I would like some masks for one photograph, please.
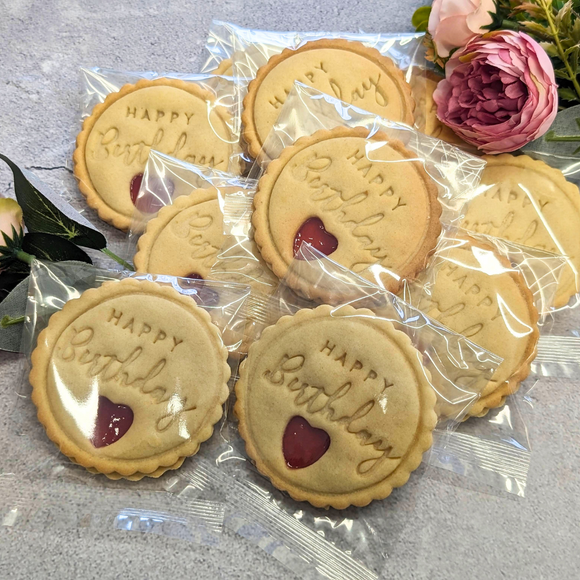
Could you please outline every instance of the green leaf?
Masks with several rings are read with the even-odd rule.
[[[550,57],[558,58],[559,54],[557,48],[552,42],[543,41],[539,43],[546,52]]]
[[[25,224],[29,232],[49,234],[82,246],[100,250],[106,247],[107,243],[105,238],[99,231],[78,223],[67,216],[61,211],[35,187],[28,181],[19,167],[4,155],[0,154],[0,158],[8,164],[14,174],[14,187],[17,200],[22,209]]]
[[[570,80],[567,72],[566,69],[554,69],[554,73],[557,79],[558,78],[568,80]]]
[[[422,32],[426,31],[431,11],[431,6],[427,5],[419,8],[415,11],[412,17],[412,24],[415,28],[417,32]]]
[[[560,87],[558,90],[559,97],[567,101],[578,101],[578,95],[572,89],[565,87]]]
[[[42,259],[54,262],[58,262],[68,260],[73,260],[80,261],[92,264],[91,258],[80,248],[73,243],[61,237],[46,233],[28,232],[24,237],[22,247],[24,251],[34,256],[38,259]]]
[[[540,24],[536,22],[530,21],[522,21],[521,25],[527,32],[543,40],[553,41],[553,36],[549,28]]]

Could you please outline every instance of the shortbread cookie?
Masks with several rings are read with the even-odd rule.
[[[400,285],[400,279],[413,277],[424,265],[426,258],[433,249],[440,231],[441,206],[437,198],[437,189],[413,153],[405,149],[402,143],[380,132],[369,138],[367,129],[338,127],[330,131],[320,131],[311,136],[300,139],[292,146],[285,149],[277,160],[270,163],[258,186],[254,201],[255,238],[264,258],[278,277],[283,278],[302,241],[306,241],[336,262],[372,281],[378,277],[387,289],[396,292]],[[319,281],[299,279],[288,283],[311,298],[327,298],[332,286],[326,287]]]
[[[158,476],[167,469],[180,467],[183,458],[195,454],[201,443],[211,436],[214,424],[222,417],[222,406],[228,395],[227,381],[230,375],[226,350],[217,329],[206,312],[197,306],[190,297],[182,296],[171,287],[163,287],[151,282],[127,279],[122,281],[105,283],[100,288],[87,290],[79,299],[69,301],[62,310],[51,317],[48,326],[39,336],[37,346],[32,355],[32,398],[38,409],[38,417],[49,437],[63,453],[77,463],[110,476],[137,479],[144,475]]]
[[[223,216],[218,199],[218,193],[215,188],[194,190],[190,195],[177,197],[173,204],[166,206],[160,210],[157,216],[148,222],[145,232],[139,239],[134,262],[137,271],[141,272],[207,279],[210,271],[224,242]]]
[[[506,396],[515,392],[530,372],[530,364],[534,358],[539,337],[537,310],[533,302],[533,297],[522,275],[511,266],[509,260],[498,254],[490,245],[471,239],[458,240],[455,246],[444,250],[435,257],[433,266],[435,273],[428,292],[421,292],[418,305],[426,314],[485,349],[503,358],[502,362],[487,385],[483,388],[479,399],[469,408],[467,416],[483,416],[491,409],[501,406],[505,401]]]
[[[264,331],[260,339],[250,347],[248,358],[242,363],[236,389],[237,400],[235,410],[247,452],[261,473],[269,478],[276,487],[289,493],[296,500],[309,502],[315,506],[342,509],[350,505],[365,506],[373,500],[387,497],[393,488],[402,486],[421,462],[423,453],[430,448],[437,419],[434,409],[435,395],[419,352],[413,347],[408,336],[394,328],[390,322],[375,318],[371,311],[348,306],[334,312],[330,306],[321,306],[313,310],[300,310],[295,316],[286,316]]]
[[[216,105],[215,96],[194,83],[173,79],[140,80],[135,85],[125,85],[118,92],[109,94],[103,103],[96,106],[91,116],[84,120],[82,132],[77,136],[77,147],[74,154],[74,172],[79,181],[79,186],[90,207],[97,210],[100,218],[121,229],[129,229],[135,210],[148,212],[147,204],[137,197],[144,169],[151,148],[188,162],[204,165],[223,171],[231,169],[230,162],[236,140],[232,137],[229,114],[223,107]]]
[[[296,80],[329,94],[341,100],[391,120],[412,125],[414,104],[410,88],[402,72],[391,59],[382,55],[376,49],[367,47],[360,43],[337,39],[325,39],[306,43],[298,49],[285,49],[281,54],[273,56],[268,63],[259,69],[254,80],[249,84],[247,95],[244,99],[242,121],[244,128],[243,137],[249,147],[249,152],[254,158],[258,155],[279,114],[280,110]]]
[[[466,229],[495,236],[524,245],[567,256],[567,265],[562,273],[553,306],[561,307],[567,304],[572,295],[580,291],[580,193],[577,186],[567,181],[561,171],[551,167],[543,162],[524,155],[516,156],[504,154],[497,156],[484,156],[487,163],[482,175],[480,193],[467,207],[462,226]]]

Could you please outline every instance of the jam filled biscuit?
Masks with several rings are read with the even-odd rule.
[[[293,316],[285,316],[264,331],[260,339],[250,347],[248,357],[240,366],[240,377],[236,385],[237,400],[235,410],[247,452],[261,473],[269,478],[276,487],[289,493],[296,500],[309,502],[315,506],[342,509],[350,505],[365,506],[373,500],[387,497],[395,487],[403,486],[421,462],[423,453],[432,445],[432,432],[436,424],[435,399],[428,372],[422,365],[421,356],[405,334],[394,329],[390,322],[375,318],[371,311],[347,306],[334,311],[327,305],[311,310],[300,310]]]
[[[225,239],[224,235],[223,216],[218,199],[218,191],[214,188],[208,189],[197,189],[187,196],[179,196],[173,203],[162,208],[156,217],[148,222],[144,233],[139,239],[134,262],[137,271],[158,274],[207,279]]]
[[[79,181],[79,186],[89,205],[98,212],[100,218],[125,231],[130,227],[135,210],[147,213],[158,210],[159,206],[149,207],[149,201],[137,197],[149,153],[153,149],[188,162],[204,165],[223,171],[230,169],[230,158],[234,152],[234,140],[229,126],[230,116],[224,108],[216,105],[214,95],[195,84],[173,79],[140,80],[135,85],[125,85],[118,92],[109,94],[102,104],[98,104],[83,124],[83,128],[77,139],[77,147],[74,154],[74,172]]]
[[[418,307],[428,315],[487,350],[503,358],[503,361],[482,391],[480,397],[468,410],[468,416],[483,416],[491,409],[503,405],[507,396],[515,392],[530,372],[530,364],[534,358],[539,337],[538,322],[538,313],[533,301],[533,296],[521,274],[513,268],[506,258],[497,254],[490,245],[471,239],[467,239],[453,247],[442,251],[434,263],[435,275],[429,294],[421,293]]]
[[[484,156],[487,164],[483,172],[480,187],[481,193],[468,204],[462,226],[466,229],[502,238],[524,245],[567,256],[567,264],[562,272],[553,306],[558,308],[566,305],[572,296],[580,290],[580,193],[577,186],[567,181],[561,171],[551,167],[543,162],[524,155],[516,156],[504,154],[497,156]]]
[[[281,54],[273,56],[268,63],[259,69],[254,80],[250,83],[243,104],[242,122],[244,126],[243,136],[253,157],[257,156],[276,121],[283,105],[296,80],[365,110],[391,120],[413,125],[414,102],[409,84],[405,80],[404,76],[391,59],[382,55],[376,49],[367,47],[360,43],[337,39],[324,39],[307,43],[297,49],[285,49]]]
[[[307,242],[334,261],[372,281],[378,277],[388,290],[395,292],[399,289],[402,278],[412,277],[421,269],[434,247],[441,229],[440,221],[441,209],[435,185],[413,153],[404,148],[401,142],[379,131],[368,139],[368,129],[338,127],[329,131],[324,130],[298,140],[294,145],[286,148],[277,160],[270,163],[258,186],[254,201],[253,223],[255,228],[255,239],[264,259],[280,279],[286,276],[289,265],[298,251],[302,242]],[[320,281],[300,279],[287,282],[312,298],[328,298],[333,288]]]
[[[183,296],[170,287],[162,287],[152,282],[127,279],[122,281],[105,283],[100,288],[87,290],[80,298],[67,302],[63,309],[51,317],[47,328],[42,331],[32,357],[30,379],[33,389],[32,398],[38,410],[38,417],[49,437],[63,453],[76,463],[114,478],[140,479],[144,475],[157,477],[167,469],[179,468],[184,458],[196,454],[200,444],[211,436],[215,423],[222,417],[222,406],[228,395],[227,381],[230,375],[226,349],[208,314],[189,297]]]

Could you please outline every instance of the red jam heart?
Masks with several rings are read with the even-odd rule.
[[[123,437],[132,425],[134,416],[132,409],[125,405],[114,403],[104,396],[99,396],[98,408],[94,433],[91,441],[94,447],[99,448],[111,445]]]
[[[132,202],[138,210],[144,213],[157,213],[163,206],[171,204],[172,200],[172,195],[175,189],[175,184],[170,178],[160,178],[157,176],[149,176],[145,188],[141,191],[142,182],[144,177],[143,173],[138,173],[132,179],[130,183],[130,194]]]
[[[283,454],[288,467],[294,469],[299,469],[307,467],[313,464],[321,458],[326,452],[330,445],[330,437],[327,432],[322,429],[312,427],[307,420],[300,416],[293,416],[287,424],[283,437]]]
[[[299,252],[300,247],[303,242],[307,243],[317,250],[328,256],[334,252],[338,246],[338,241],[335,236],[327,232],[321,219],[313,217],[306,220],[302,225],[295,236],[293,249],[295,258],[304,259]]]

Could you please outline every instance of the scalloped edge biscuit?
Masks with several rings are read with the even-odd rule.
[[[246,452],[253,461],[261,474],[267,477],[276,488],[288,492],[291,497],[297,501],[306,501],[316,507],[332,507],[336,509],[344,509],[351,505],[362,507],[375,500],[383,499],[389,496],[394,488],[400,487],[407,483],[411,473],[418,468],[422,461],[423,455],[432,445],[433,439],[432,432],[438,423],[435,411],[436,396],[428,378],[429,372],[421,364],[410,338],[402,332],[395,329],[389,321],[379,318],[369,309],[357,309],[351,306],[340,307],[340,315],[334,307],[323,305],[313,310],[307,309],[299,310],[294,316],[283,316],[276,324],[265,329],[259,340],[250,347],[248,356],[240,366],[238,380],[235,386],[236,400],[234,412],[239,421],[239,431],[245,442]],[[337,494],[327,495],[308,492],[296,487],[273,475],[261,458],[250,436],[245,417],[245,405],[249,367],[252,363],[252,353],[256,351],[258,343],[264,344],[274,329],[283,326],[293,326],[308,318],[328,317],[335,316],[370,316],[374,318],[373,323],[385,330],[398,344],[401,349],[410,353],[409,362],[416,371],[420,365],[421,372],[416,374],[425,378],[421,383],[423,395],[419,423],[411,449],[394,472],[383,480],[368,488],[347,494]]]
[[[272,189],[282,171],[297,153],[313,144],[324,140],[345,137],[357,137],[368,138],[368,129],[361,127],[350,128],[344,127],[337,127],[330,130],[320,130],[310,136],[300,138],[292,145],[284,149],[279,158],[271,162],[259,181],[254,198],[254,211],[252,217],[254,229],[254,238],[264,260],[278,278],[284,278],[289,267],[277,252],[270,241],[269,226],[267,212]],[[411,279],[423,269],[430,254],[434,251],[441,229],[440,219],[442,208],[438,198],[438,190],[419,162],[415,161],[416,156],[407,150],[400,140],[389,138],[385,132],[378,131],[368,139],[374,141],[384,141],[410,160],[424,181],[427,195],[430,199],[431,211],[429,226],[422,244],[408,262],[402,271],[396,272],[400,279],[385,275],[382,281],[387,290],[397,293],[405,279]],[[307,282],[303,282],[306,286],[292,288],[311,299],[319,299],[323,302],[332,303],[335,296],[331,291],[315,288]],[[332,260],[332,253],[328,258]]]
[[[155,217],[148,221],[144,232],[140,237],[137,244],[137,251],[134,257],[134,265],[137,272],[141,272],[159,274],[164,274],[164,272],[150,272],[148,263],[150,253],[158,237],[172,219],[182,211],[188,208],[214,199],[218,199],[218,190],[215,188],[201,188],[195,190],[190,194],[177,197],[172,204],[164,206]],[[205,280],[209,274],[209,268],[207,272],[198,272]]]
[[[172,288],[147,281],[140,281],[130,278],[122,280],[106,282],[100,287],[87,290],[79,298],[68,301],[61,310],[51,316],[47,326],[38,336],[37,345],[31,356],[31,368],[29,379],[32,389],[31,398],[37,408],[37,418],[44,427],[48,436],[58,447],[61,452],[74,462],[86,468],[93,468],[99,472],[112,477],[149,476],[156,477],[177,465],[182,458],[197,454],[201,443],[210,438],[213,433],[215,425],[223,415],[223,404],[229,396],[228,382],[231,370],[227,362],[228,351],[223,344],[218,328],[212,323],[210,316],[206,311],[196,305],[191,298],[182,295]],[[161,454],[137,460],[116,460],[91,454],[81,449],[62,431],[58,419],[53,415],[46,391],[46,376],[52,357],[54,334],[59,335],[69,324],[68,319],[86,311],[88,307],[100,303],[102,299],[133,292],[137,290],[163,297],[179,304],[185,309],[200,319],[200,323],[206,325],[209,332],[215,339],[217,352],[221,354],[224,383],[219,386],[218,403],[213,411],[208,410],[205,427],[198,433],[197,437],[189,439],[182,444]]]
[[[191,82],[187,82],[177,79],[160,78],[153,80],[143,79],[134,84],[124,84],[119,91],[108,94],[103,103],[97,104],[93,109],[91,115],[83,121],[82,129],[76,140],[76,148],[73,154],[73,172],[78,181],[78,186],[90,207],[95,210],[100,218],[118,229],[126,231],[131,227],[132,218],[119,213],[110,207],[102,198],[92,183],[86,162],[85,153],[88,139],[95,124],[102,114],[114,103],[125,96],[140,89],[158,86],[172,87],[186,91],[206,102],[212,102],[216,100],[214,94]],[[228,114],[223,107],[216,107],[215,110],[227,126]]]
[[[412,126],[414,122],[413,112],[415,108],[415,103],[410,86],[405,79],[404,73],[395,64],[391,58],[382,55],[377,49],[368,47],[357,41],[349,41],[342,39],[320,39],[322,40],[311,41],[298,48],[286,48],[279,54],[272,56],[267,63],[258,69],[256,76],[248,85],[248,91],[243,101],[242,107],[243,111],[241,118],[243,129],[242,135],[243,141],[247,144],[249,153],[254,159],[258,156],[263,146],[258,135],[254,120],[253,111],[257,94],[262,83],[271,70],[283,61],[298,53],[312,50],[329,48],[339,50],[348,50],[366,58],[381,68],[395,81],[399,81],[402,99],[407,105],[406,118],[400,121]]]

